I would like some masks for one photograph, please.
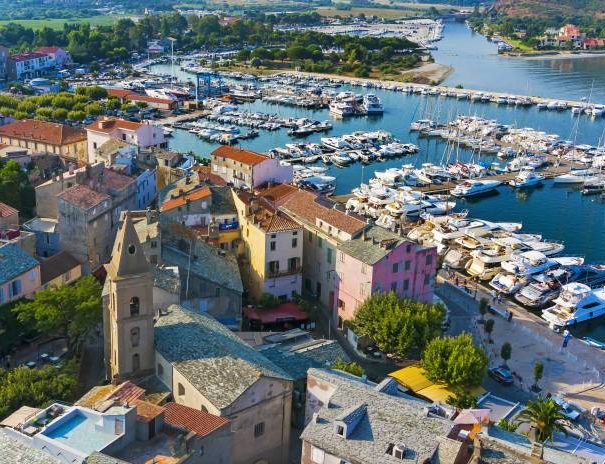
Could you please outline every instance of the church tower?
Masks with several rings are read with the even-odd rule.
[[[116,381],[143,376],[153,373],[155,362],[154,329],[153,288],[151,269],[143,250],[128,212],[123,211],[110,262],[106,264],[107,278],[105,290],[106,294],[104,312],[105,360],[108,380]]]

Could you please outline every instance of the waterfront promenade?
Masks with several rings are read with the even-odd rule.
[[[453,279],[458,278],[459,287],[442,272],[438,277],[437,295],[447,304],[462,306],[475,315],[468,322],[467,330],[472,333],[477,341],[484,343],[490,358],[490,366],[498,366],[504,362],[500,357],[500,350],[503,343],[508,342],[512,345],[512,357],[507,363],[512,371],[517,374],[515,384],[528,392],[533,382],[533,366],[539,359],[544,365],[544,377],[539,383],[543,393],[558,394],[589,410],[593,406],[605,406],[605,390],[603,386],[605,367],[605,357],[602,351],[586,344],[578,339],[572,338],[566,348],[562,348],[563,337],[550,329],[544,320],[511,301],[492,302],[488,289],[460,274],[453,274]],[[495,323],[491,338],[494,343],[486,343],[487,337],[479,321],[478,303],[481,298],[486,298],[496,310],[489,313],[484,317],[494,319]],[[513,315],[511,322],[501,315],[506,315],[509,310]],[[468,293],[462,286],[466,280]]]

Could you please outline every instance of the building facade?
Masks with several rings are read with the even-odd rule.
[[[19,211],[12,207],[4,203],[0,202],[0,230],[13,229],[17,229],[19,226]]]
[[[86,162],[88,161],[86,132],[66,125],[27,119],[0,126],[0,143],[16,147],[26,148],[30,153],[46,153],[58,155],[64,158]]]
[[[40,288],[41,283],[40,266],[37,260],[31,256],[16,244],[8,243],[0,247],[0,305],[8,303],[31,295]]]
[[[154,124],[133,122],[119,119],[103,117],[86,127],[87,136],[88,162],[93,163],[97,161],[97,149],[111,139],[117,139],[127,143],[144,149],[153,147],[160,148],[165,148],[167,144],[162,127]]]
[[[127,212],[122,215],[122,219],[114,245],[111,261],[106,265],[107,275],[107,294],[104,307],[105,361],[108,379],[114,380],[147,375],[155,371],[154,338],[154,321],[155,313],[153,305],[152,279],[151,270],[130,217]]]
[[[437,252],[435,247],[422,247],[400,236],[374,225],[363,232],[361,236],[342,243],[337,247],[336,272],[336,311],[339,327],[343,321],[354,319],[357,310],[364,300],[376,293],[392,291],[404,298],[409,298],[428,303],[433,300],[433,287],[437,264]]]
[[[227,146],[221,146],[212,152],[211,159],[211,169],[212,173],[219,176],[229,183],[238,188],[255,188],[268,183],[288,183],[292,181],[293,175],[293,170],[292,166],[284,163],[276,158],[272,158],[250,151]]]
[[[285,214],[274,209],[266,199],[241,191],[234,195],[237,210],[242,233],[243,248],[240,259],[242,275],[251,297],[257,300],[266,292],[284,301],[301,294],[302,284],[303,238],[303,227],[289,218]]]

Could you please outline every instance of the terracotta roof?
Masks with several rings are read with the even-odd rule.
[[[35,51],[39,53],[50,54],[55,53],[61,50],[61,48],[54,46],[50,46],[46,47],[41,47],[35,50]]]
[[[317,219],[325,222],[330,225],[351,235],[360,231],[365,227],[366,223],[361,219],[334,208],[334,203],[314,193],[302,190],[298,190],[287,197],[280,206],[286,211],[301,218],[310,224],[315,225]]]
[[[120,402],[130,404],[134,404],[135,400],[138,400],[146,391],[142,388],[129,381],[126,381],[121,384],[109,395],[107,399],[114,399]]]
[[[11,55],[10,59],[16,62],[25,61],[47,56],[46,55],[46,53],[36,52],[22,52],[24,53],[20,53]]]
[[[137,181],[133,178],[117,172],[110,169],[105,169],[103,173],[102,184],[103,187],[112,190],[122,190],[128,186]]]
[[[135,122],[123,120],[124,119],[99,118],[93,123],[86,127],[87,130],[96,131],[94,132],[110,133],[117,129],[125,130],[130,131],[135,131],[144,125],[143,124]]]
[[[150,402],[136,399],[131,403],[136,406],[137,410],[137,420],[144,422],[149,422],[164,413],[165,409],[164,407],[156,405]]]
[[[185,205],[189,201],[195,201],[206,197],[211,195],[211,190],[207,187],[202,187],[204,188],[197,189],[176,198],[165,201],[160,210],[163,212],[171,210],[177,207]]]
[[[93,190],[87,186],[79,184],[65,190],[57,196],[59,198],[81,209],[89,209],[111,198],[107,195]]]
[[[228,423],[228,419],[182,405],[172,402],[165,404],[165,423],[178,428],[188,430],[195,433],[199,437],[204,437]]]
[[[0,217],[3,217],[2,218],[11,216],[15,214],[18,214],[18,210],[4,203],[0,202]]]
[[[25,119],[0,127],[0,136],[5,136],[24,140],[45,142],[54,145],[64,145],[86,140],[87,136],[86,131],[66,125],[35,120]]]
[[[228,146],[221,146],[212,152],[212,157],[222,157],[231,159],[242,163],[248,165],[253,166],[262,162],[269,159],[267,156],[251,151],[236,148]]]
[[[152,97],[147,95],[142,95],[133,93],[125,97],[132,101],[137,101],[153,103],[161,103],[168,104],[173,105],[171,104],[176,104],[176,101],[171,99],[163,98]]]
[[[292,185],[288,184],[277,184],[273,186],[257,190],[256,193],[260,196],[272,201],[277,206],[283,202],[286,197],[299,190],[298,188]]]
[[[63,250],[44,260],[40,263],[41,281],[42,285],[47,283],[82,264],[68,252]]]
[[[226,182],[223,178],[217,175],[212,173],[209,166],[198,165],[194,165],[193,170],[197,172],[198,176],[199,183],[207,183],[218,186],[225,186]]]
[[[130,90],[115,88],[108,88],[106,89],[108,96],[113,96],[119,98],[123,98],[128,96],[134,94],[134,92]]]

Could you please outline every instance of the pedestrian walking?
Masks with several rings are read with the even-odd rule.
[[[492,303],[496,303],[495,302],[497,298],[497,293],[495,289],[492,289],[491,291]]]
[[[499,293],[497,293],[496,299],[498,303],[501,303],[502,301],[502,295]]]
[[[507,321],[510,322],[512,321],[513,315],[512,311],[509,310],[508,313]]]
[[[459,285],[459,280],[458,276],[456,276],[455,281],[455,286],[458,287]]]

